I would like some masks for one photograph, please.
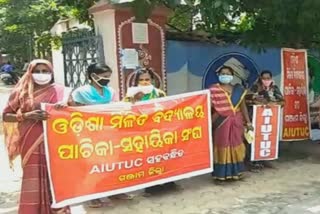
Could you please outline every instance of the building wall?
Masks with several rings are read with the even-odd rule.
[[[216,71],[223,65],[229,65],[239,72],[249,76],[243,75],[245,81],[241,81],[245,86],[249,87],[257,80],[259,73],[263,70],[270,70],[273,74],[275,82],[279,87],[281,84],[281,48],[270,48],[263,52],[259,53],[256,51],[243,47],[237,45],[219,46],[207,43],[199,42],[193,42],[175,41],[167,40],[167,46],[166,59],[168,94],[170,95],[203,89],[218,81]],[[309,71],[309,104],[320,103],[320,64],[319,55],[315,52],[309,51],[308,61]],[[318,114],[318,110],[315,112],[311,109],[310,119],[312,126],[312,140],[320,140],[320,124]]]
[[[218,46],[213,44],[201,42],[191,42],[166,40],[166,55],[165,57],[167,77],[167,91],[169,95],[198,90],[200,90],[217,81],[215,73],[218,68],[231,58],[238,60],[245,70],[249,70],[248,86],[252,85],[261,70],[268,70],[272,71],[276,84],[280,86],[281,80],[281,50],[278,48],[269,48],[264,52],[258,53],[257,51],[237,45]],[[320,95],[320,81],[320,61],[319,56],[311,51],[307,61],[312,72],[311,83],[314,93],[314,102]],[[106,62],[114,71],[114,77],[111,85],[117,89],[119,88],[118,75],[119,71],[116,64],[110,62],[115,60],[111,60],[111,56],[116,52],[114,42],[113,44],[104,37],[104,49],[106,58]],[[63,56],[61,50],[53,50],[53,60],[55,71],[55,79],[60,83],[64,84]],[[103,33],[106,29],[99,27],[99,33]],[[101,22],[105,21],[101,18]]]
[[[259,53],[253,50],[243,47],[237,45],[219,46],[213,44],[200,42],[194,42],[176,41],[168,40],[167,43],[166,62],[168,87],[168,94],[176,94],[191,91],[200,90],[217,81],[215,73],[218,68],[231,58],[235,58],[242,64],[244,69],[248,70],[250,74],[248,80],[249,87],[256,79],[260,71],[266,69],[272,71],[277,84],[280,84],[281,64],[280,49],[273,48],[269,49],[265,52]]]

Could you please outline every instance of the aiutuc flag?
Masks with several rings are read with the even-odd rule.
[[[278,105],[267,106],[259,105],[253,105],[253,117],[254,135],[254,139],[251,145],[251,161],[273,160],[278,158],[279,140],[279,135],[280,111],[281,107]]]
[[[210,98],[208,90],[183,94],[133,104],[127,103],[119,103],[97,106],[71,107],[61,110],[57,110],[51,105],[43,105],[44,109],[50,114],[50,118],[44,123],[46,152],[53,200],[53,207],[60,207],[89,200],[137,190],[151,186],[212,172],[213,168],[213,161],[211,127]]]

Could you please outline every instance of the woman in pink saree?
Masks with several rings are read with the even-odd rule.
[[[38,59],[31,62],[25,74],[16,86],[11,94],[7,105],[4,110],[3,116],[7,146],[11,162],[17,155],[21,155],[23,172],[23,175],[19,208],[19,214],[41,214],[64,213],[70,213],[67,208],[56,210],[50,209],[51,203],[49,184],[44,145],[44,138],[42,121],[47,119],[49,115],[40,109],[40,103],[56,103],[62,101],[67,95],[65,94],[67,90],[64,86],[60,86],[53,83],[53,70],[50,61]],[[13,132],[8,129],[11,125],[18,128]]]
[[[249,117],[244,98],[246,94],[246,90],[239,84],[231,85],[233,78],[233,69],[229,67],[225,66],[218,70],[218,75],[220,83],[212,85],[210,88],[213,112],[212,114],[213,130],[214,156],[214,170],[213,175],[216,180],[237,180],[241,178],[244,170],[245,147],[244,142],[244,122],[246,122],[248,128],[253,130]]]

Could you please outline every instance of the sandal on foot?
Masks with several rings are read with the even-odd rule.
[[[115,195],[110,197],[110,199],[127,200],[131,200],[135,197],[133,195],[125,194],[118,194],[120,195]]]
[[[177,191],[183,190],[183,188],[179,185],[177,185],[177,184],[173,182],[171,182],[163,184],[164,189],[168,190],[172,190]]]
[[[268,161],[267,163],[267,161],[263,163],[264,167],[266,168],[273,169],[277,169],[272,163]]]
[[[71,214],[71,211],[69,207],[66,207],[58,209],[53,209],[52,212],[52,214]]]
[[[113,206],[112,202],[111,201],[105,202],[103,202],[99,199],[96,199],[92,200],[88,203],[90,203],[89,206],[91,208],[96,208],[109,207]]]

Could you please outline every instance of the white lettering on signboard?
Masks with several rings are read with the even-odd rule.
[[[270,136],[272,132],[272,129],[271,118],[273,114],[271,109],[269,108],[264,108],[263,113],[262,111],[263,123],[260,128],[261,134],[263,135],[263,139],[260,143],[260,156],[263,157],[267,157],[271,155],[271,145]]]

